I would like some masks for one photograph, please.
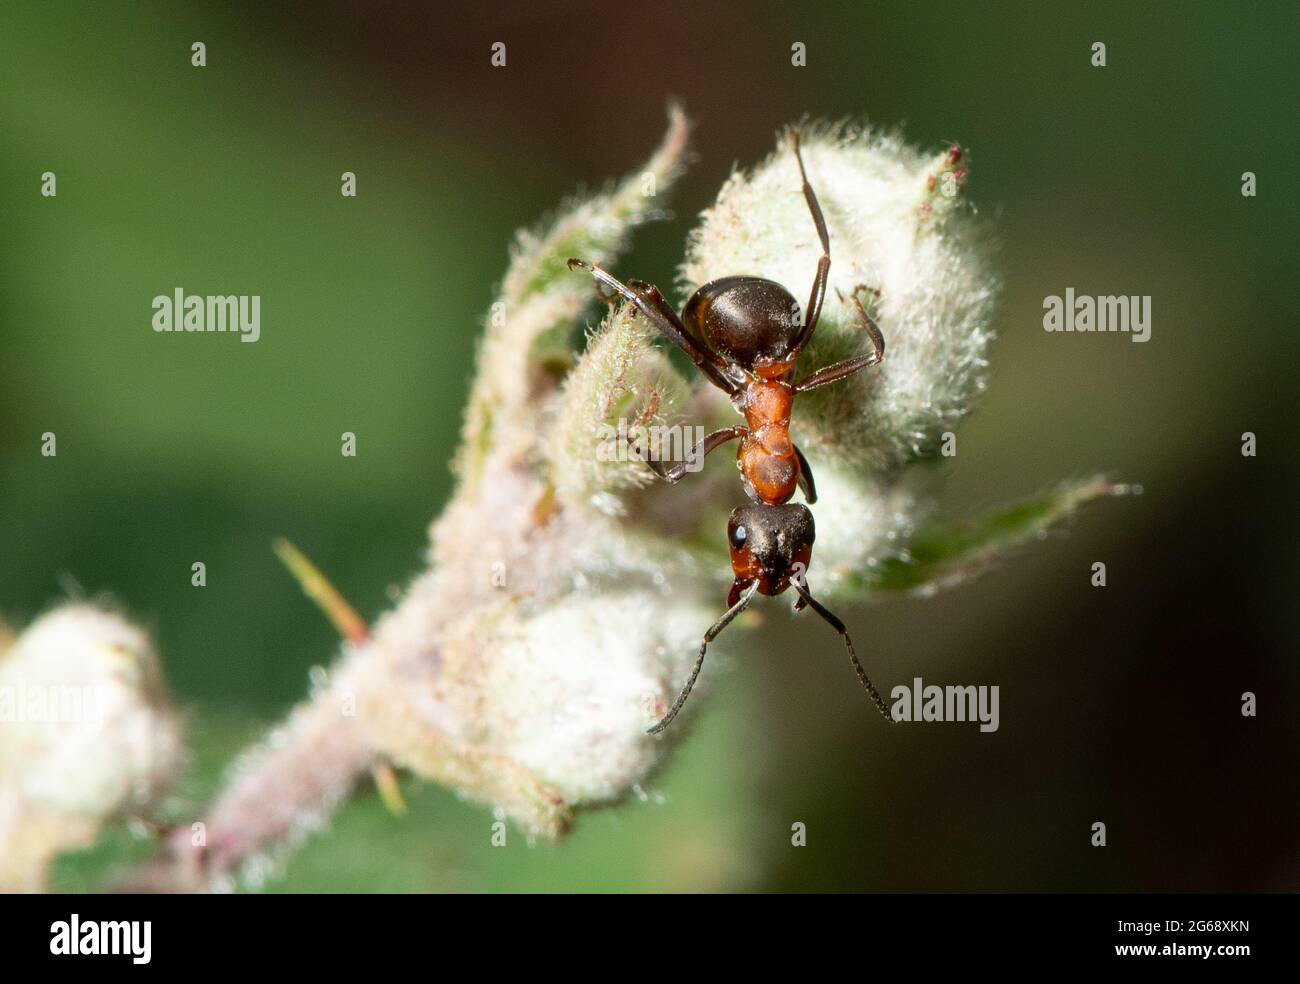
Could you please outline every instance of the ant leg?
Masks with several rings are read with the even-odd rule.
[[[803,194],[815,225],[822,249],[806,312],[804,324],[792,344],[792,351],[796,353],[810,340],[818,322],[826,290],[831,259],[829,236],[824,217],[817,196],[808,179],[800,149],[800,134],[796,130],[793,134],[793,145],[802,181]]]
[[[873,289],[864,284],[859,284],[852,289],[850,296],[864,329],[870,338],[880,358],[883,359],[885,352],[885,344],[883,336],[878,326],[868,313],[858,296],[860,291],[865,291],[872,294],[874,298],[879,299],[880,295],[879,289]]]
[[[878,351],[837,363],[816,371],[795,385],[795,392],[804,393],[846,378],[881,361],[881,356]]]
[[[615,291],[606,289],[598,280],[594,284],[594,293],[599,301],[609,307],[612,308],[621,296]]]
[[[729,374],[729,363],[719,357],[707,340],[703,338],[697,326],[684,320],[670,305],[656,286],[644,281],[631,279],[626,282],[628,287],[657,309],[665,318],[685,335],[693,347],[703,352],[710,362],[722,369],[728,383],[735,383]],[[736,384],[737,392],[741,385]]]
[[[885,343],[879,328],[867,312],[858,297],[858,291],[868,289],[860,285],[853,290],[851,298],[864,328],[872,342],[874,351],[868,354],[839,362],[816,371],[795,385],[796,392],[806,392],[848,377],[859,371],[884,361]]]
[[[794,450],[800,467],[799,486],[803,492],[806,503],[810,505],[816,503],[817,497],[815,483],[810,465],[801,450],[795,445]]]
[[[747,427],[737,425],[712,432],[708,435],[688,453],[686,459],[667,469],[662,462],[648,458],[634,443],[631,434],[626,439],[629,446],[660,478],[671,484],[676,484],[689,472],[698,468],[705,456],[718,447],[748,433]]]
[[[676,326],[685,330],[676,311],[670,306],[658,288],[653,284],[637,279],[627,280],[627,286],[649,303],[667,320]],[[690,339],[698,343],[698,339],[693,335],[687,333]]]
[[[843,622],[816,600],[802,583],[794,582],[793,585],[803,599],[810,606],[841,635],[845,643],[848,655],[861,683],[881,714],[891,723],[895,723],[886,703],[868,677],[856,653],[850,637]]]
[[[729,383],[734,382],[729,374],[731,364],[719,357],[707,340],[703,338],[697,326],[683,319],[669,304],[656,286],[642,280],[627,280],[627,286],[657,308],[664,317],[684,334],[695,348],[701,350],[712,363],[722,369]],[[736,384],[737,392],[740,388],[740,384]]]
[[[759,586],[757,580],[744,591],[739,600],[726,611],[710,628],[705,634],[692,672],[685,686],[663,719],[647,731],[648,734],[657,734],[663,731],[674,719],[689,696],[701,670],[707,646],[725,629],[728,624],[747,607]]]
[[[568,262],[569,269],[582,269],[588,271],[598,283],[620,295],[635,306],[659,331],[685,352],[692,361],[708,379],[730,396],[736,395],[740,387],[725,371],[725,363],[714,353],[704,348],[685,328],[656,288],[644,285],[638,290],[624,284],[597,265],[572,257]]]

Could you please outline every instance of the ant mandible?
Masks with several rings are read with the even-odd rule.
[[[792,585],[800,596],[795,611],[811,606],[842,638],[858,678],[881,713],[892,722],[888,708],[864,670],[844,624],[809,593],[805,578],[815,534],[813,515],[806,505],[788,502],[798,487],[809,505],[816,502],[815,482],[806,458],[790,438],[789,427],[795,395],[837,382],[882,361],[885,347],[882,334],[858,298],[861,285],[850,295],[859,319],[874,347],[872,352],[824,367],[795,382],[793,378],[797,357],[813,336],[823,305],[831,259],[828,229],[801,155],[799,133],[794,132],[792,142],[802,181],[802,191],[823,249],[804,318],[794,297],[781,284],[755,276],[728,276],[708,282],[693,293],[679,317],[656,286],[636,279],[624,284],[595,264],[571,258],[567,266],[588,271],[599,284],[627,301],[687,355],[709,381],[725,392],[747,423],[712,431],[682,462],[670,468],[637,453],[658,476],[673,485],[683,478],[691,465],[721,445],[740,437],[737,461],[744,487],[754,503],[734,508],[728,520],[728,543],[734,577],[726,612],[706,631],[690,677],[670,710],[648,733],[660,733],[672,722],[688,698],[702,668],[707,647],[748,605],[756,593],[775,597]]]

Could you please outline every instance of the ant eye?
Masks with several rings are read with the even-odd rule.
[[[730,538],[732,546],[738,549],[742,547],[746,541],[747,537],[747,532],[744,526],[737,526],[732,529]]]

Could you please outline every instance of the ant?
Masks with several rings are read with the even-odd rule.
[[[887,706],[865,672],[843,622],[811,596],[804,578],[815,537],[814,517],[806,505],[788,502],[798,487],[809,505],[816,502],[815,482],[807,460],[789,436],[794,396],[836,382],[883,361],[885,345],[882,334],[857,297],[863,286],[855,287],[850,297],[874,351],[818,369],[796,382],[793,377],[798,355],[813,336],[823,305],[831,259],[828,228],[802,159],[799,133],[794,132],[791,140],[802,180],[802,191],[823,248],[804,318],[792,294],[777,282],[754,276],[727,276],[702,285],[688,300],[679,317],[656,286],[636,279],[624,284],[595,264],[570,258],[568,268],[588,271],[611,300],[619,295],[686,354],[710,382],[725,392],[747,423],[710,432],[683,462],[670,468],[635,451],[660,478],[675,485],[695,462],[730,440],[741,439],[736,460],[744,488],[754,503],[734,508],[728,520],[728,541],[734,578],[726,612],[706,631],[690,678],[665,716],[647,733],[658,734],[671,723],[687,700],[699,675],[708,646],[748,605],[756,593],[776,597],[792,585],[800,596],[794,611],[810,606],[842,637],[858,678],[881,713],[892,722]]]

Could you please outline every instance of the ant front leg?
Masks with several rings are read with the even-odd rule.
[[[699,470],[705,457],[714,449],[734,439],[745,436],[748,432],[746,427],[737,425],[712,432],[690,451],[684,460],[667,469],[662,462],[649,458],[635,445],[632,436],[627,437],[629,447],[662,479],[671,484],[676,484],[689,472]]]
[[[858,297],[858,292],[866,290],[879,297],[879,291],[872,291],[864,285],[859,285],[851,292],[851,299],[862,325],[873,345],[873,352],[824,367],[813,373],[795,385],[796,392],[806,392],[843,379],[883,361],[885,350],[885,342],[879,328],[867,312]]]

